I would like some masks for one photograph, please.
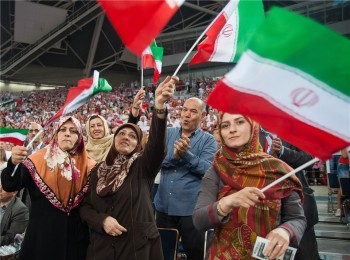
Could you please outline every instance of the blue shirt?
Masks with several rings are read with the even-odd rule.
[[[198,129],[190,136],[190,148],[185,157],[178,159],[174,159],[174,145],[175,141],[180,139],[181,135],[181,128],[179,127],[167,128],[167,141],[166,139],[167,154],[163,162],[161,170],[161,178],[155,199],[155,204],[156,210],[172,216],[191,216],[195,207],[199,191],[201,184],[202,178],[211,165],[216,149],[216,142],[213,136],[210,134]]]

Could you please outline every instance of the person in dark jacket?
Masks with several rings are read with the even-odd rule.
[[[177,81],[177,77],[167,77],[157,88],[155,96],[155,104],[149,138],[143,151],[141,146],[142,132],[137,125],[130,123],[125,123],[118,128],[114,135],[114,143],[111,147],[105,161],[98,164],[92,172],[91,187],[80,211],[81,218],[91,227],[91,239],[86,259],[151,260],[159,260],[163,259],[161,240],[155,221],[151,197],[151,191],[154,179],[158,172],[165,155],[166,111],[165,102],[171,98],[174,92],[174,85]]]
[[[3,189],[10,192],[24,188],[28,189],[31,200],[31,205],[29,221],[24,240],[21,246],[20,258],[26,260],[85,260],[89,237],[88,227],[82,224],[79,214],[79,207],[88,190],[90,169],[95,165],[95,161],[89,158],[84,146],[82,130],[79,122],[76,118],[70,116],[61,118],[55,127],[53,138],[47,146],[26,158],[29,149],[22,146],[15,146],[12,150],[12,156],[8,161],[7,167],[2,171],[1,180]],[[12,175],[15,165],[19,165],[13,177]]]
[[[314,191],[309,187],[308,182],[305,176],[305,170],[296,173],[296,175],[302,184],[303,186],[304,203],[303,205],[305,216],[307,220],[307,226],[298,248],[295,259],[302,260],[316,260],[320,259],[314,227],[318,222],[318,213],[316,201],[313,193]],[[313,156],[307,153],[279,138],[271,136],[271,144],[266,144],[269,142],[269,138],[265,138],[269,133],[263,129],[260,132],[260,140],[262,147],[266,147],[270,151],[270,153],[286,163],[295,169],[313,159]],[[311,164],[308,169],[312,168]]]
[[[2,187],[0,182],[0,246],[13,244],[14,238],[17,233],[23,233],[27,225],[29,217],[29,212],[27,207],[21,202],[19,198],[15,197],[17,192],[5,192]]]

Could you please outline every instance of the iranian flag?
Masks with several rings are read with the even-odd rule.
[[[217,17],[207,30],[205,40],[198,45],[198,50],[190,62],[190,65],[206,62],[237,62],[239,58],[245,49],[249,40],[264,20],[264,12],[263,5],[261,0],[231,0]]]
[[[138,56],[141,56],[143,52],[151,43],[165,26],[182,4],[183,4],[184,0],[133,0],[126,1],[110,0],[98,0],[116,31],[128,49]]]
[[[104,78],[99,78],[99,72],[94,70],[94,74],[93,78],[88,78],[79,80],[78,85],[69,89],[65,103],[63,107],[52,117],[49,120],[45,125],[46,127],[57,119],[75,110],[81,106],[85,103],[94,95],[100,92],[108,92],[112,90],[112,88]]]
[[[19,145],[19,146],[23,145],[27,135],[28,131],[28,129],[18,129],[4,128],[0,128],[0,141],[3,142],[9,142],[14,144],[15,145]]]
[[[155,41],[153,41],[151,45],[145,49],[145,50],[142,54],[142,69],[149,68],[154,68],[154,72],[153,83],[154,85],[158,80],[161,74],[162,65],[162,61],[164,48],[160,47],[157,46]]]
[[[287,141],[321,159],[327,159],[334,153],[350,144],[350,40],[311,20],[283,9],[273,8],[269,13],[264,23],[252,39],[235,68],[225,75],[208,98],[207,103],[217,109],[231,113],[238,113],[246,115],[257,121],[268,130],[275,133]]]

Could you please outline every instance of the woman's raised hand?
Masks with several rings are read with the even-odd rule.
[[[173,77],[167,76],[163,82],[159,84],[159,85],[156,90],[155,95],[155,108],[159,109],[163,109],[164,107],[165,102],[169,101],[172,98],[175,91],[175,84],[177,84],[179,80],[180,79],[176,76],[171,76]]]
[[[140,108],[141,105],[145,97],[145,92],[144,88],[146,87],[142,86],[135,96],[133,102],[133,108]]]

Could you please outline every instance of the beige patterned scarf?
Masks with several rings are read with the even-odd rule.
[[[86,130],[88,138],[88,141],[86,145],[86,149],[88,153],[88,155],[92,158],[97,162],[100,162],[106,159],[109,150],[113,142],[113,135],[109,133],[109,128],[107,122],[102,116],[97,115],[94,115],[90,116],[86,123]],[[92,138],[90,131],[90,121],[92,116],[96,116],[102,120],[103,121],[105,134],[103,138],[97,139]]]

